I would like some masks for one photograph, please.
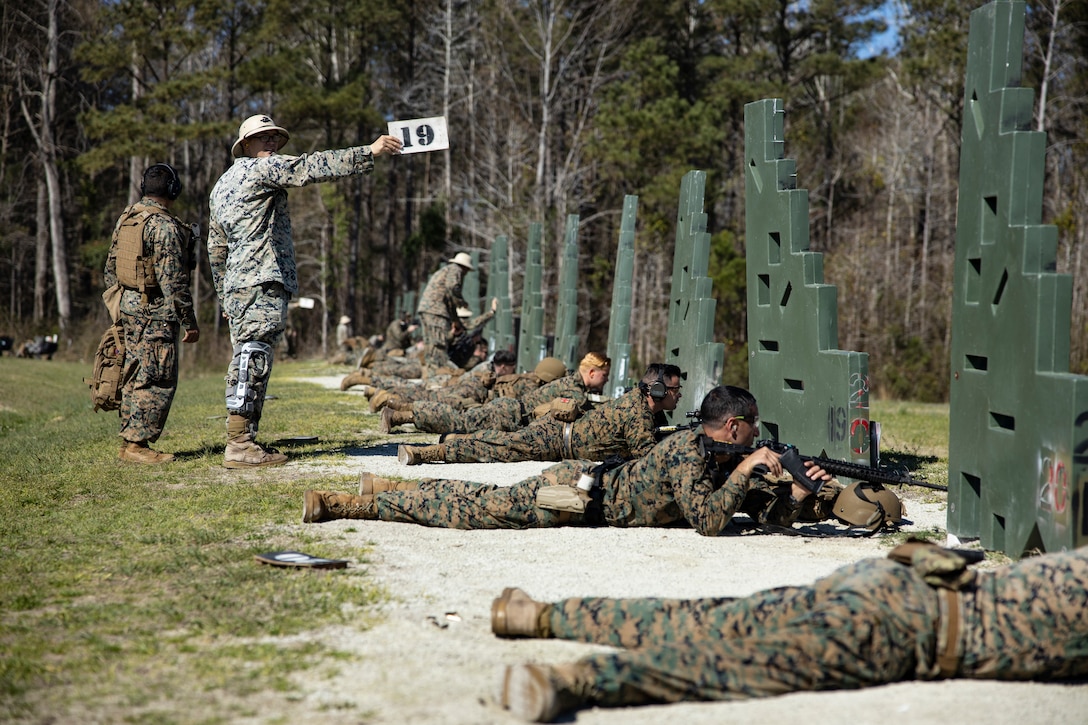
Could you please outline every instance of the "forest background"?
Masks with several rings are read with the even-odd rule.
[[[362,0],[4,0],[0,15],[0,335],[59,334],[60,354],[88,358],[105,324],[102,271],[115,218],[137,196],[140,174],[150,164],[165,160],[178,168],[186,188],[174,211],[206,232],[209,190],[231,162],[229,149],[242,118],[264,111],[292,132],[285,154],[369,143],[393,120],[445,115],[449,125],[450,150],[379,160],[374,174],[290,192],[301,293],[320,302],[301,327],[301,346],[320,352],[339,314],[352,316],[357,335],[382,331],[405,291],[418,290],[437,266],[458,251],[487,250],[499,234],[510,238],[513,302],[518,306],[528,224],[544,224],[545,309],[552,313],[566,215],[580,215],[580,331],[584,350],[606,348],[612,276],[624,195],[639,195],[631,343],[636,366],[663,357],[680,179],[693,168],[706,171],[708,228],[713,234],[710,269],[718,302],[715,334],[727,347],[726,382],[747,381],[744,250],[743,106],[766,97],[784,99],[787,157],[797,160],[798,186],[809,191],[811,249],[825,253],[825,280],[839,288],[839,348],[869,352],[873,395],[931,401],[947,399],[959,149],[969,12],[981,4],[956,0],[421,0],[393,4]],[[1030,0],[1021,81],[1036,94],[1034,129],[1048,133],[1043,221],[1059,228],[1058,270],[1074,277],[1070,370],[1088,374],[1088,142],[1088,0]],[[225,364],[228,342],[202,247],[193,287],[203,334],[188,362]]]

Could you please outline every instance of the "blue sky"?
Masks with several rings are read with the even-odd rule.
[[[888,30],[874,38],[872,43],[859,49],[858,55],[861,59],[877,55],[883,51],[893,51],[898,41],[899,13],[899,3],[895,0],[887,0],[880,12],[888,26]]]

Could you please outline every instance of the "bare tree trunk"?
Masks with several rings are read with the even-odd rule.
[[[45,300],[48,284],[49,246],[48,219],[48,209],[46,185],[43,178],[39,177],[37,184],[37,192],[36,215],[37,222],[36,229],[34,288],[33,320],[38,323],[45,318]]]
[[[451,76],[453,61],[452,55],[453,33],[453,0],[446,0],[445,16],[444,63],[442,109],[444,118],[450,119],[451,80]],[[447,147],[443,152],[444,167],[443,172],[443,180],[444,212],[446,243],[450,241],[452,194],[452,174],[451,170],[452,160],[450,149]]]
[[[1058,30],[1060,11],[1064,0],[1054,0],[1054,6],[1050,17],[1051,21],[1043,61],[1043,70],[1039,90],[1039,100],[1036,113],[1036,131],[1045,131],[1048,89],[1051,73],[1051,68],[1055,50],[1055,42]]]
[[[20,76],[20,82],[23,86],[20,101],[21,109],[38,149],[48,202],[48,223],[53,261],[52,268],[55,287],[59,328],[62,333],[67,331],[71,315],[71,304],[69,287],[67,254],[64,237],[64,225],[60,183],[57,159],[57,147],[54,137],[54,122],[56,111],[56,90],[59,60],[59,34],[58,21],[60,0],[47,0],[46,52],[43,66],[39,72],[40,88],[32,91],[25,86],[25,77]],[[36,120],[27,102],[30,96],[38,96],[39,112]]]
[[[135,204],[140,198],[139,188],[142,180],[141,158],[134,155],[129,157],[129,182],[128,205]],[[138,103],[138,99],[142,96],[142,72],[139,60],[139,54],[134,42],[131,49],[131,61],[130,65],[132,102],[134,106]]]

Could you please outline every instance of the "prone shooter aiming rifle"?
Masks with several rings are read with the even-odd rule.
[[[802,455],[795,446],[768,439],[756,442],[754,447],[716,441],[706,436],[701,436],[699,443],[703,455],[709,460],[715,456],[724,454],[745,456],[754,453],[757,448],[766,447],[779,454],[782,465],[791,475],[796,482],[816,494],[822,486],[823,481],[815,481],[808,477],[805,462],[811,461],[831,475],[886,485],[912,485],[938,490],[947,491],[947,487],[914,478],[907,472],[900,472],[889,469],[880,469],[852,462]]]

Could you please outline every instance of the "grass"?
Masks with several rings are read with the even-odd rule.
[[[178,461],[160,468],[119,463],[116,413],[93,413],[82,377],[90,373],[86,364],[4,358],[0,362],[0,535],[4,551],[0,569],[0,721],[73,716],[62,701],[93,713],[121,712],[112,720],[170,722],[185,711],[184,722],[227,722],[247,714],[246,706],[232,696],[268,691],[271,698],[291,699],[290,673],[306,669],[331,667],[343,655],[314,642],[280,645],[266,640],[334,625],[367,626],[367,608],[384,597],[359,567],[333,571],[291,570],[258,565],[252,555],[270,550],[299,549],[318,556],[365,561],[369,551],[342,542],[321,540],[298,530],[302,490],[315,487],[353,487],[353,480],[310,477],[289,468],[229,472],[221,467],[225,420],[222,373],[182,380],[164,435],[155,448],[176,454]],[[291,457],[335,460],[349,448],[369,443],[377,426],[369,411],[313,384],[289,382],[286,377],[341,373],[321,364],[277,363],[260,437],[265,443],[300,435],[319,436],[318,442],[291,448]],[[233,695],[207,716],[194,716],[209,691]]]

